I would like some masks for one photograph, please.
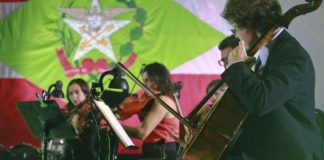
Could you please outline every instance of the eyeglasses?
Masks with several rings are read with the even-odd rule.
[[[221,58],[218,62],[219,65],[222,66],[226,66],[228,63],[228,59],[226,56],[225,58]]]

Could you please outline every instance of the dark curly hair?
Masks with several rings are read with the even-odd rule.
[[[172,85],[170,74],[168,70],[163,64],[156,62],[152,63],[151,63],[145,66],[141,72],[142,74],[145,72],[146,72],[150,81],[154,81],[157,85],[157,89],[163,94],[166,94],[172,96],[174,88],[173,87],[173,83]]]
[[[259,33],[263,33],[267,31],[270,27],[276,24],[279,19],[282,15],[282,10],[280,5],[277,0],[228,0],[226,4],[225,8],[222,14],[222,16],[226,19],[233,25],[239,28],[243,28],[247,29],[251,31],[255,31]]]

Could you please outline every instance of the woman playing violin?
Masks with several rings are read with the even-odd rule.
[[[131,137],[138,138],[143,140],[143,159],[162,159],[175,160],[177,152],[176,147],[176,141],[175,137],[179,137],[179,121],[171,114],[160,104],[152,99],[143,109],[138,113],[137,113],[141,121],[141,123],[136,127],[124,126],[125,130]],[[141,73],[142,78],[144,83],[147,87],[153,91],[168,105],[175,110],[177,110],[175,101],[172,97],[173,89],[173,85],[172,85],[169,72],[165,66],[159,63],[155,62],[145,66]]]
[[[88,84],[82,79],[78,78],[70,81],[67,87],[67,93],[68,103],[67,107],[69,111],[73,110],[71,114],[70,114],[68,118],[68,122],[74,127],[75,131],[78,136],[78,139],[73,139],[67,140],[67,145],[65,148],[65,154],[64,159],[69,160],[73,159],[84,160],[94,160],[98,158],[99,143],[97,135],[97,129],[95,124],[90,122],[92,114],[90,114],[90,104],[85,102],[86,98],[90,91]]]

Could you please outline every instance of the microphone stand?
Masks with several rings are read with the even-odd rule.
[[[109,153],[110,153],[107,158],[110,160],[116,160],[117,158],[117,154],[114,153],[117,153],[118,141],[115,134],[113,130],[110,131],[111,134],[110,135],[108,131],[107,134],[104,136],[108,136],[104,139],[102,139],[100,133],[100,129],[99,124],[96,119],[98,115],[97,113],[99,112],[93,110],[94,106],[95,107],[99,110],[94,101],[94,99],[99,99],[98,97],[94,96],[93,97],[91,93],[89,95],[90,105],[91,103],[90,111],[93,119],[94,119],[96,127],[98,139],[100,143],[100,147],[102,147],[102,140],[107,140],[108,142],[107,146],[108,144]],[[98,152],[98,157],[103,156],[102,153]],[[92,88],[91,90],[94,92],[96,90]],[[92,93],[95,95],[96,95],[96,93]],[[104,158],[103,160],[105,160]]]
[[[64,98],[64,95],[62,91],[62,81],[58,80],[53,84],[50,85],[48,89],[48,91],[43,90],[41,95],[38,95],[38,93],[35,94],[38,99],[40,103],[42,108],[43,108],[47,107],[47,103],[50,100],[51,96],[55,97]],[[50,125],[50,122],[42,121],[40,118],[39,120],[42,126],[42,132],[43,147],[42,160],[47,160],[47,153],[48,139],[49,133],[51,128],[54,128],[53,124]],[[52,91],[53,87],[55,89]]]
[[[40,120],[42,124],[43,132],[42,136],[43,140],[43,147],[42,160],[47,160],[47,154],[48,138],[49,131],[50,129],[48,127],[46,122]]]

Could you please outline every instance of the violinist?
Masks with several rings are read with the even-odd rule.
[[[73,126],[78,137],[78,139],[67,139],[67,145],[65,149],[64,159],[69,160],[77,159],[80,160],[95,160],[98,158],[99,146],[99,142],[96,125],[92,122],[91,122],[93,118],[90,112],[90,104],[85,102],[86,98],[90,91],[90,89],[86,81],[82,79],[78,78],[70,81],[67,87],[67,93],[68,103],[67,107],[70,112],[68,119],[68,122]]]
[[[309,55],[297,40],[290,35],[287,31],[282,28],[278,28],[264,47],[260,49],[255,72],[250,69],[247,64],[243,62],[247,58],[246,49],[254,42],[270,27],[275,24],[282,15],[281,6],[277,0],[228,0],[223,13],[223,17],[229,21],[234,27],[235,33],[241,40],[238,46],[228,55],[228,64],[225,71],[222,75],[222,79],[226,82],[228,88],[249,111],[249,115],[243,127],[241,134],[231,145],[225,154],[221,159],[228,160],[252,160],[316,160],[323,159],[321,152],[321,141],[319,130],[316,126],[315,121],[314,93],[315,85],[315,73],[313,65]]]
[[[176,139],[179,135],[179,121],[160,104],[152,99],[137,113],[141,121],[141,122],[137,127],[123,126],[126,131],[131,137],[138,138],[144,141],[142,146],[143,152],[143,159],[159,159],[175,160],[177,152],[176,145]],[[173,92],[173,86],[171,82],[169,71],[167,69],[164,65],[160,63],[155,62],[145,66],[141,73],[142,78],[145,85],[154,92],[167,104],[172,108],[177,111],[176,103],[172,96]]]

